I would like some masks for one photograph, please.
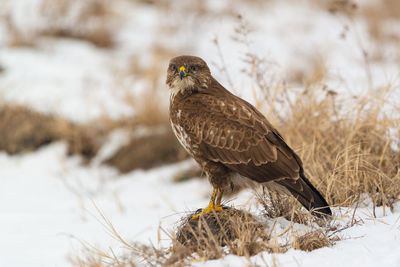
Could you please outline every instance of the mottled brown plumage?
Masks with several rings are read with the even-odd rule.
[[[180,56],[170,60],[166,82],[171,91],[170,102],[170,120],[172,128],[180,142],[188,152],[202,167],[213,187],[221,192],[221,197],[224,189],[236,184],[261,184],[276,188],[282,192],[290,193],[295,197],[308,209],[315,209],[324,214],[332,214],[325,200],[306,178],[304,174],[301,160],[285,142],[280,134],[258,110],[246,101],[234,95],[227,90],[213,78],[207,65],[201,58],[190,56]]]

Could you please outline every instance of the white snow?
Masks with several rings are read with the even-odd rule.
[[[400,262],[400,258],[399,251],[400,247],[399,243],[400,237],[400,216],[398,207],[394,213],[389,212],[386,216],[378,216],[375,219],[371,213],[372,206],[367,208],[363,208],[357,211],[355,218],[359,220],[362,219],[364,222],[343,231],[339,235],[343,240],[339,241],[332,247],[327,247],[308,252],[291,249],[287,253],[277,254],[261,253],[248,259],[241,257],[230,255],[222,259],[207,262],[207,266],[219,266],[223,265],[230,266],[242,266],[249,263],[270,266],[276,264],[279,266],[399,266]],[[342,221],[347,221],[350,219],[345,217]],[[194,266],[203,266],[200,262]],[[382,212],[381,208],[376,211]]]
[[[0,223],[0,248],[2,256],[0,260],[0,266],[45,265],[66,265],[66,257],[71,249],[80,245],[79,240],[107,247],[111,245],[119,246],[102,226],[101,213],[96,209],[96,205],[115,226],[126,239],[158,244],[157,233],[160,223],[168,228],[174,224],[184,212],[195,209],[204,204],[204,200],[211,190],[206,181],[197,179],[184,184],[174,184],[171,180],[172,175],[192,162],[184,162],[146,172],[138,171],[125,175],[118,175],[115,170],[102,166],[82,166],[79,158],[66,157],[66,145],[59,143],[44,148],[35,153],[19,156],[8,156],[2,152],[0,159],[2,185],[0,192],[0,212],[2,216]],[[187,194],[196,190],[197,194]]]
[[[66,144],[58,143],[23,156],[8,156],[2,152],[0,156],[0,177],[2,177],[2,186],[0,190],[0,212],[2,216],[0,223],[0,236],[1,266],[47,266],[52,265],[63,266],[68,265],[67,257],[80,252],[81,242],[86,242],[104,249],[111,247],[117,255],[126,252],[119,242],[113,238],[101,217],[101,212],[111,222],[124,239],[168,248],[168,237],[162,232],[159,240],[159,226],[168,231],[173,231],[180,219],[187,212],[193,211],[206,205],[211,189],[206,179],[196,179],[181,183],[173,183],[172,178],[178,171],[189,168],[193,162],[188,161],[147,171],[135,171],[126,175],[119,175],[114,169],[97,165],[83,166],[78,157],[66,157]],[[307,266],[313,264],[322,264],[326,266],[353,266],[358,263],[367,266],[375,266],[381,263],[385,266],[397,266],[400,262],[399,250],[400,230],[400,205],[397,204],[392,214],[387,208],[384,216],[381,208],[376,209],[377,219],[372,216],[372,206],[360,207],[354,218],[363,221],[339,234],[343,239],[330,248],[324,248],[308,253],[291,249],[287,253],[281,254],[262,253],[251,258],[250,262],[259,264],[277,262],[286,266]],[[261,213],[261,208],[257,206],[255,197],[251,189],[243,192],[230,201],[235,207],[248,209],[255,214]],[[222,265],[239,266],[249,261],[244,257],[228,256],[219,260],[207,262],[207,266],[218,266]],[[338,220],[338,225],[350,222],[352,209],[343,209],[333,208]],[[276,233],[283,232],[290,223],[286,220],[278,217]],[[303,230],[302,225],[297,225],[298,230]],[[268,219],[272,225],[273,219]]]
[[[166,94],[165,75],[168,59],[160,60],[152,53],[161,47],[171,55],[190,54],[202,56],[208,63],[215,78],[231,90],[253,103],[257,97],[257,83],[242,69],[250,67],[242,61],[250,51],[263,59],[261,74],[273,83],[281,83],[296,70],[312,73],[311,59],[315,57],[324,63],[328,72],[326,83],[328,88],[340,93],[342,98],[352,102],[352,96],[363,95],[367,88],[391,85],[396,88],[390,102],[385,104],[391,116],[400,117],[395,108],[400,105],[400,51],[397,43],[376,44],[368,34],[366,20],[357,17],[350,21],[341,15],[333,15],[314,6],[308,1],[270,1],[266,4],[248,4],[244,1],[205,1],[205,7],[209,13],[194,15],[186,10],[192,1],[171,1],[169,8],[157,8],[140,2],[117,0],[114,7],[122,22],[115,30],[116,46],[109,49],[99,48],[85,41],[59,38],[40,38],[33,47],[7,47],[8,34],[6,19],[0,19],[0,66],[5,69],[0,74],[0,98],[2,102],[23,104],[41,112],[61,115],[75,122],[83,123],[103,117],[117,118],[134,115],[134,109],[126,100],[127,96],[136,96],[152,87]],[[107,249],[112,248],[117,254],[125,252],[120,243],[113,238],[101,217],[100,210],[126,240],[166,247],[170,244],[167,237],[158,227],[172,231],[184,213],[205,207],[212,189],[206,179],[195,179],[181,183],[173,183],[173,176],[182,169],[191,168],[192,160],[147,171],[138,170],[124,175],[100,163],[128,140],[125,132],[118,131],[113,134],[90,165],[84,165],[79,157],[67,156],[65,143],[52,144],[32,153],[12,156],[0,151],[0,266],[70,266],[69,256],[80,253],[83,242]],[[358,208],[356,216],[360,223],[340,233],[343,240],[337,242],[333,247],[304,252],[292,249],[283,254],[260,254],[251,258],[250,262],[261,265],[308,266],[400,266],[400,206],[398,202],[393,212],[377,208],[377,218],[372,217],[372,206]],[[33,34],[47,25],[38,12],[39,0],[8,0],[0,4],[0,16],[10,11],[12,21],[26,34]],[[229,202],[240,208],[250,208],[253,213],[259,213],[252,191],[244,191]],[[198,266],[243,266],[249,262],[246,258],[231,255],[218,260],[197,263]],[[363,53],[364,49],[371,55],[382,53],[383,61],[370,61],[371,85],[368,80]],[[352,209],[334,208],[340,223],[345,224],[351,220]],[[399,35],[399,20],[386,21],[386,33]],[[250,31],[245,37],[234,33],[241,23],[237,16],[239,12]],[[132,58],[145,73],[128,75]],[[147,72],[160,71],[160,79],[154,83],[146,81]],[[279,225],[283,228],[289,222],[279,217]],[[340,37],[343,32],[347,38]]]

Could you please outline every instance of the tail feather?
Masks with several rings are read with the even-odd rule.
[[[314,215],[319,216],[317,217],[322,217],[322,214],[328,215],[332,215],[331,209],[330,209],[328,204],[324,198],[319,192],[308,180],[304,175],[303,172],[300,172],[300,178],[296,180],[297,179],[284,179],[276,182],[287,188],[292,195],[308,210]]]

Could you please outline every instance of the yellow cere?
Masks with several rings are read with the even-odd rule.
[[[186,70],[184,66],[181,66],[179,69],[179,71],[183,71],[186,72]]]

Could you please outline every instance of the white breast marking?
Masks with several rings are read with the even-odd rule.
[[[192,153],[191,145],[191,141],[190,137],[182,126],[174,124],[171,120],[171,126],[174,133],[180,143],[184,148],[190,155],[194,155]]]

